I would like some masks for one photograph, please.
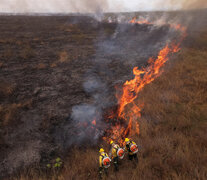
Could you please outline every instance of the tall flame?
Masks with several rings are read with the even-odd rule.
[[[178,24],[170,24],[169,27],[181,32],[181,37],[179,41],[168,44],[162,49],[160,51],[156,59],[150,58],[148,61],[149,66],[145,68],[141,68],[135,67],[133,69],[134,78],[130,80],[125,82],[122,89],[122,95],[118,99],[119,105],[117,119],[123,119],[127,125],[127,127],[121,126],[119,122],[109,130],[110,137],[103,137],[107,142],[113,139],[117,140],[121,144],[123,143],[123,139],[127,136],[131,136],[135,134],[139,134],[139,125],[138,120],[141,116],[141,111],[142,107],[138,106],[134,99],[137,99],[140,92],[145,86],[155,80],[163,72],[162,68],[169,59],[169,55],[178,52],[180,49],[180,45],[186,35],[186,28]],[[138,21],[134,17],[129,23],[136,24],[154,24],[147,21],[147,20]]]

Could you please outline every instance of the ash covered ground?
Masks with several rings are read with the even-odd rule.
[[[169,42],[179,36],[176,32],[171,30],[168,25],[161,26],[145,25],[132,25],[124,22],[131,19],[135,14],[111,15],[110,21],[116,18],[116,21],[108,22],[108,16],[101,21],[89,16],[0,16],[0,53],[0,177],[13,173],[21,168],[36,164],[41,164],[45,165],[49,159],[63,154],[69,150],[71,146],[76,145],[96,144],[104,131],[104,128],[94,136],[92,142],[89,141],[91,137],[86,128],[80,129],[77,124],[91,121],[95,113],[99,112],[98,120],[101,121],[104,110],[117,104],[114,87],[121,85],[127,80],[133,77],[132,70],[134,66],[145,66],[149,57],[156,56],[159,51]],[[207,24],[205,19],[206,11],[201,12],[180,13],[178,19],[181,21],[188,19],[188,23],[193,27],[197,21],[198,17],[202,24]],[[190,43],[194,43],[192,38],[185,41],[186,46]],[[118,23],[118,16],[125,20]],[[194,33],[198,30],[191,28],[192,32],[188,33]],[[172,17],[177,20],[173,13],[168,18]],[[158,17],[163,17],[162,13],[158,13]]]

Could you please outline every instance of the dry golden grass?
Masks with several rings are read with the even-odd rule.
[[[47,66],[43,63],[41,63],[37,65],[37,69],[45,69],[46,67]]]
[[[139,137],[134,137],[135,141],[141,146],[139,154],[139,165],[134,169],[132,163],[125,159],[121,162],[119,173],[114,173],[112,168],[109,169],[109,176],[107,179],[114,179],[124,180],[129,179],[133,180],[140,179],[160,179],[173,179],[177,180],[188,179],[198,179],[203,180],[207,179],[207,136],[206,132],[207,124],[207,65],[207,49],[204,48],[201,50],[194,48],[184,49],[177,55],[171,59],[174,63],[168,63],[166,69],[165,73],[153,82],[145,87],[139,97],[139,102],[144,103],[142,114],[142,118],[138,120],[140,124],[140,133]],[[58,178],[54,176],[47,179],[71,180],[82,179],[98,179],[98,149],[91,148],[83,149],[74,149],[70,151],[68,158],[64,159],[64,168]],[[32,179],[24,176],[21,176],[20,180]],[[42,179],[34,176],[33,179]]]
[[[54,68],[58,66],[58,64],[63,63],[69,61],[70,61],[68,54],[64,49],[63,51],[59,52],[59,56],[58,54],[59,58],[56,62],[55,60],[52,64],[51,62],[50,66],[52,68]]]
[[[52,68],[57,67],[57,65],[54,61],[50,66]]]
[[[66,51],[62,51],[61,53],[60,51],[59,60],[61,63],[67,61],[68,57],[68,53]]]

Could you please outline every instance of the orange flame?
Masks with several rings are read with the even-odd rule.
[[[96,120],[93,120],[92,123],[95,127],[96,125]]]
[[[133,72],[134,78],[124,83],[121,97],[117,96],[119,104],[118,113],[118,118],[123,119],[127,123],[127,127],[124,127],[118,124],[110,129],[111,133],[110,132],[111,137],[104,137],[103,139],[108,142],[112,139],[117,141],[121,144],[123,144],[123,140],[126,136],[130,136],[140,133],[138,120],[141,116],[141,111],[142,107],[137,105],[134,101],[137,99],[140,92],[145,86],[155,80],[163,72],[162,68],[169,59],[169,55],[178,52],[180,49],[180,45],[186,36],[186,27],[184,27],[179,24],[178,25],[174,24],[170,24],[170,28],[172,28],[182,33],[181,39],[177,42],[173,42],[167,45],[162,49],[160,51],[156,59],[150,58],[148,61],[149,67],[139,69],[138,67],[134,67]],[[145,20],[141,21],[137,21],[134,17],[129,23],[144,24],[153,24]]]
[[[147,25],[153,24],[151,23],[147,20],[145,19],[141,20],[137,20],[135,16],[130,22],[132,24],[149,24]]]

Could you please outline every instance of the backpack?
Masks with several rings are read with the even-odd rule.
[[[130,151],[134,154],[138,152],[138,147],[134,142],[130,142]]]
[[[123,149],[121,148],[120,147],[117,151],[117,156],[121,159],[123,159],[125,154]]]
[[[123,159],[124,157],[124,150],[117,145],[116,146],[112,147],[116,149],[117,154],[118,158]]]
[[[105,154],[100,156],[102,156],[102,164],[104,168],[109,168],[110,166],[111,159]]]

